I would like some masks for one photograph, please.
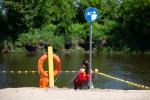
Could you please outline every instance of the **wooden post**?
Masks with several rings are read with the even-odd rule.
[[[48,62],[49,76],[49,86],[50,88],[54,87],[54,71],[53,68],[54,70],[53,65],[53,52],[52,47],[48,47]]]

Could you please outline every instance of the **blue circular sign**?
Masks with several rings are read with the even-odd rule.
[[[85,19],[89,22],[93,22],[96,21],[96,20],[98,17],[99,16],[98,11],[96,8],[89,7],[89,9],[88,7],[84,13],[84,15]]]

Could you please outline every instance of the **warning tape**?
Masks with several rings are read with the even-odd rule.
[[[99,74],[100,75],[104,76],[108,78],[122,82],[129,85],[137,87],[143,89],[150,90],[150,87],[148,86],[143,85],[132,82],[122,79],[109,75],[98,71],[98,69],[95,69],[95,73]]]
[[[121,79],[117,77],[112,76],[98,71],[98,69],[95,69],[95,73],[106,77],[120,82],[133,86],[143,89],[150,90],[150,87],[148,86],[143,85],[128,81],[127,80]],[[35,74],[40,72],[36,71],[32,70],[34,71],[8,71],[2,70],[4,71],[0,71],[0,73],[6,74],[4,73],[17,74],[26,74],[30,73]],[[74,73],[78,71],[71,71],[68,70],[64,71],[60,71],[60,73],[62,72],[71,73],[69,72]],[[48,72],[47,70],[46,72]]]
[[[16,74],[16,73],[19,74],[26,74],[30,73],[34,74],[39,72],[37,71],[16,71],[10,70],[12,71],[8,71],[2,70],[4,71],[0,71],[0,73],[6,74],[4,73]]]
[[[33,71],[35,70],[31,71],[16,71],[10,70],[12,71],[8,71],[2,70],[4,71],[0,71],[0,73],[6,74],[4,73],[17,74],[24,74],[33,73],[31,74],[40,73],[37,71]],[[70,71],[66,70],[68,71],[61,71],[59,72],[64,72],[69,73],[70,72],[74,73],[78,71]],[[47,70],[46,72],[48,72]]]

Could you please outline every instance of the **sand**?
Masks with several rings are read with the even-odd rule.
[[[35,88],[29,87],[31,88],[24,87],[22,88],[10,88],[0,89],[0,100],[150,100],[150,90],[121,90],[105,89],[101,89],[83,90],[78,90],[63,88],[51,88],[53,89],[47,88]]]

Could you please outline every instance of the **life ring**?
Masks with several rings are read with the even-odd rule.
[[[43,65],[44,63],[48,57],[48,55],[47,54],[43,54],[45,55],[41,56],[38,62],[38,70],[41,76],[42,75],[44,77],[48,78],[49,76],[47,72],[45,70],[44,72]],[[53,59],[56,64],[56,69],[54,71],[54,76],[57,76],[59,73],[61,69],[61,62],[59,57],[55,54],[53,54]]]

